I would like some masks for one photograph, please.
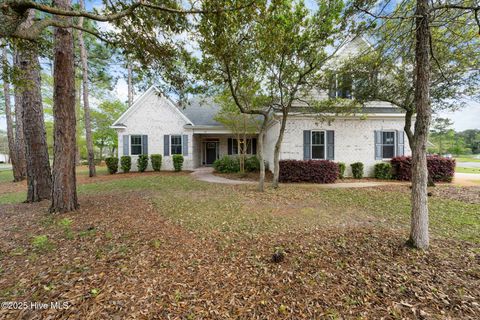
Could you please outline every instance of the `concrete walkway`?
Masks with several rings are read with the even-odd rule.
[[[200,181],[208,182],[213,183],[233,185],[248,184],[252,184],[256,183],[252,181],[247,181],[227,179],[213,174],[214,169],[211,167],[202,167],[194,170],[191,174],[194,178]]]
[[[212,183],[233,185],[254,184],[258,183],[255,181],[237,180],[229,179],[219,176],[213,174],[213,167],[203,167],[194,170],[191,174],[196,180]],[[316,184],[318,187],[325,188],[341,189],[346,188],[361,188],[404,184],[408,186],[409,182],[388,181],[366,181],[364,182],[341,182],[330,184]],[[462,186],[480,186],[480,174],[455,173],[455,177],[452,184]]]
[[[191,174],[197,180],[211,183],[226,184],[232,185],[251,184],[256,184],[256,181],[235,180],[222,177],[213,174],[213,168],[209,167],[202,167],[194,170]],[[367,181],[365,182],[336,183],[332,184],[317,184],[316,186],[324,188],[357,188],[372,187],[388,185],[399,184],[399,182],[395,182],[381,181],[377,182],[373,181]]]

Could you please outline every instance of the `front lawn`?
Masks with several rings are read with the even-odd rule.
[[[32,311],[26,315],[59,318],[176,318],[180,319],[233,318],[253,319],[306,318],[416,318],[420,313],[429,318],[478,318],[480,289],[480,203],[469,197],[445,197],[452,192],[439,185],[430,199],[432,246],[428,252],[415,251],[404,246],[409,224],[409,188],[403,185],[360,189],[327,189],[312,185],[282,185],[279,190],[268,189],[265,193],[256,192],[254,185],[219,185],[195,181],[186,173],[157,173],[105,175],[92,179],[79,174],[79,195],[81,208],[76,212],[55,216],[47,215],[48,201],[37,204],[19,204],[25,191],[11,188],[8,182],[0,183],[0,202],[12,204],[0,205],[0,297],[2,301],[67,301],[72,306],[67,310]],[[0,318],[23,317],[20,311],[1,309]],[[285,255],[283,263],[273,263],[270,256],[276,251]]]

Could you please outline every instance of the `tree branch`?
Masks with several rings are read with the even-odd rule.
[[[242,6],[229,8],[221,8],[214,10],[208,10],[192,9],[188,10],[182,9],[178,9],[155,4],[145,0],[138,0],[130,5],[127,9],[108,15],[101,15],[82,10],[66,10],[27,0],[6,0],[2,6],[2,8],[11,8],[17,12],[21,13],[29,9],[33,9],[55,15],[75,17],[84,17],[92,20],[106,22],[116,20],[131,14],[139,7],[144,7],[166,12],[180,14],[196,14],[219,13],[227,11],[231,11],[240,10],[250,6],[255,2],[250,2]]]

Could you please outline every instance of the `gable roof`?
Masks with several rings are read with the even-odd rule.
[[[147,98],[154,94],[166,100],[166,105],[173,109],[181,118],[187,122],[187,124],[192,124],[192,122],[177,108],[176,104],[172,101],[165,95],[155,86],[151,86],[140,96],[139,96],[129,108],[109,127],[119,129],[127,127],[123,123],[126,119],[138,109]]]

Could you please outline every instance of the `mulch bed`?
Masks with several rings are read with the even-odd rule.
[[[152,206],[149,192],[134,192],[80,197],[81,209],[77,212],[57,216],[55,221],[46,214],[49,202],[0,206],[0,261],[1,265],[0,292],[2,301],[70,302],[70,308],[62,310],[0,310],[0,319],[126,319],[276,319],[375,318],[478,319],[480,315],[480,247],[469,243],[433,238],[431,249],[425,253],[404,247],[404,235],[392,230],[369,227],[324,228],[312,231],[240,237],[222,233],[207,236],[188,231],[162,218],[161,209]],[[51,244],[50,250],[41,251],[33,247],[31,238],[40,235],[47,235]],[[274,250],[284,250],[285,260],[277,264],[270,261]],[[58,219],[72,219],[71,233],[59,226]]]

